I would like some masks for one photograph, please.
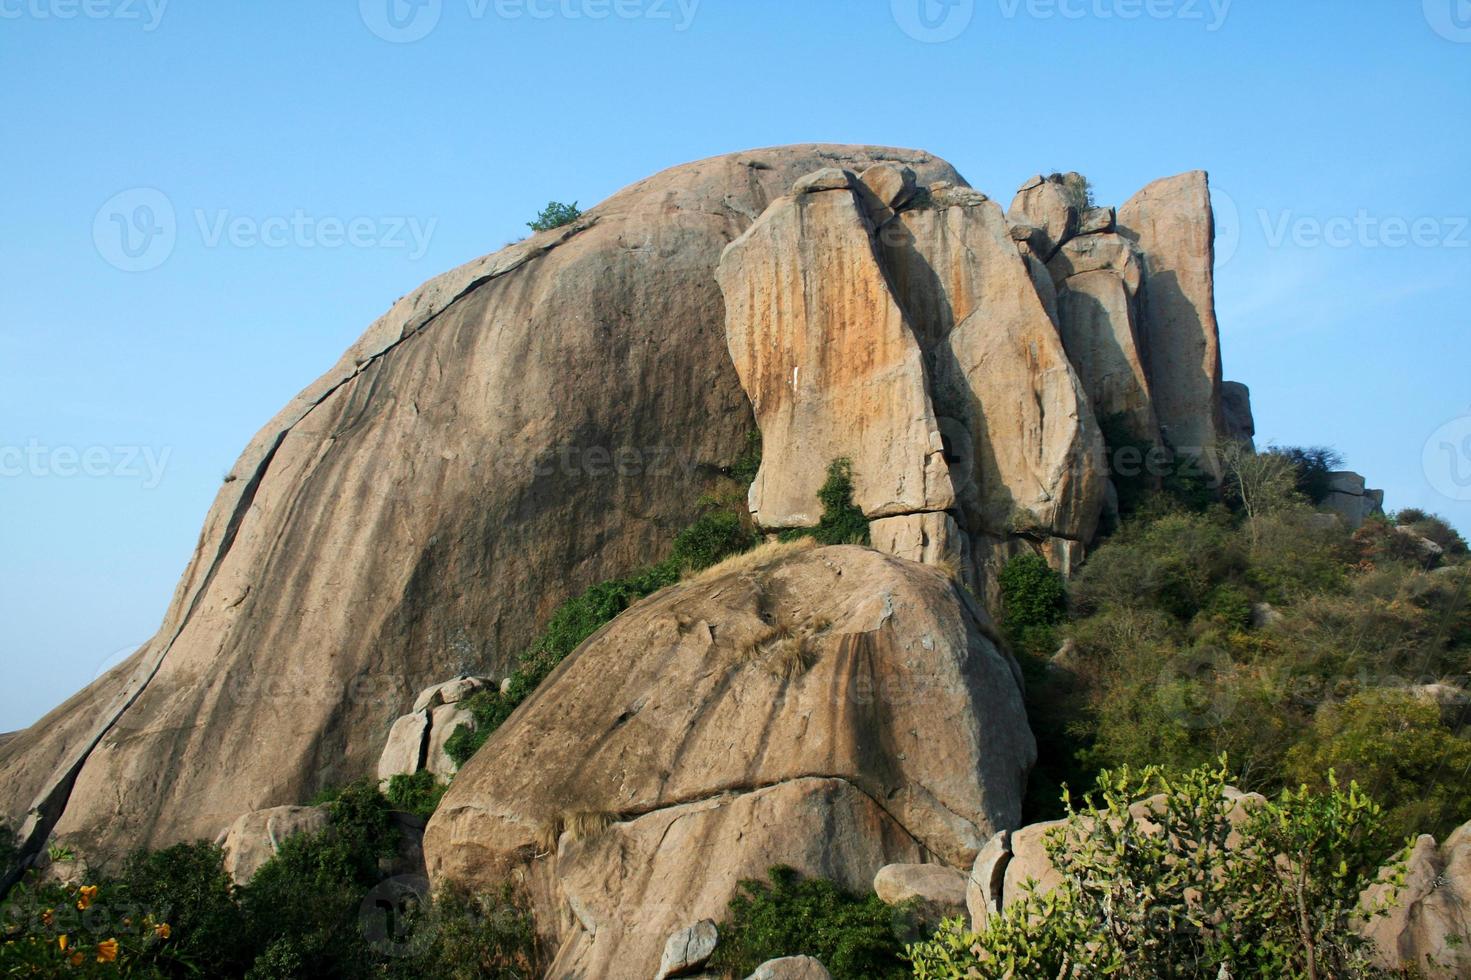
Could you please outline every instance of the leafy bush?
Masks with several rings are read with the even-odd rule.
[[[1296,472],[1296,489],[1314,505],[1322,504],[1331,492],[1332,473],[1340,469],[1345,461],[1341,453],[1327,447],[1281,447],[1273,450],[1291,463]]]
[[[959,919],[948,922],[932,940],[908,947],[916,978],[1130,978],[1286,976],[1341,977],[1361,974],[1371,951],[1352,927],[1353,915],[1383,913],[1360,909],[1359,897],[1395,846],[1378,807],[1352,784],[1346,790],[1332,781],[1323,795],[1301,790],[1251,808],[1238,828],[1230,818],[1234,803],[1226,794],[1227,767],[1222,763],[1172,778],[1155,768],[1101,773],[1096,792],[1075,809],[1069,800],[1067,822],[1050,833],[1044,845],[1061,879],[1045,896],[1034,889],[972,934]],[[1141,808],[1134,802],[1153,793],[1163,796]]]
[[[527,224],[535,232],[541,232],[568,225],[581,217],[582,213],[575,202],[568,204],[553,201],[540,211],[534,221]]]
[[[411,954],[394,960],[387,972],[390,977],[412,980],[429,977],[445,980],[523,980],[543,976],[550,964],[538,937],[526,896],[506,885],[497,892],[480,896],[456,887],[447,888],[434,897],[433,904],[407,923],[403,942]]]
[[[384,795],[391,806],[398,810],[425,818],[431,817],[449,786],[439,782],[435,774],[426,769],[412,774],[395,774],[390,780]]]
[[[858,544],[869,545],[871,540],[868,520],[853,502],[852,468],[849,460],[841,458],[829,463],[826,479],[817,496],[823,507],[823,513],[816,527],[792,529],[782,534],[783,541],[809,536],[824,545]]]
[[[1043,655],[1053,643],[1053,628],[1065,618],[1067,603],[1066,588],[1062,576],[1051,568],[1041,556],[1029,553],[1012,558],[1003,568],[998,577],[1002,606],[1003,623],[1009,637],[1016,647]]]
[[[1375,797],[1392,803],[1384,819],[1395,834],[1404,838],[1427,832],[1443,839],[1464,821],[1471,810],[1471,790],[1463,777],[1471,768],[1471,741],[1444,725],[1440,705],[1409,691],[1366,692],[1320,710],[1306,738],[1288,752],[1286,762],[1288,777],[1320,791],[1328,788],[1324,774],[1332,770],[1358,782]]]
[[[769,870],[770,881],[744,880],[730,902],[727,921],[720,926],[720,942],[709,966],[736,976],[748,976],[765,960],[806,954],[820,960],[836,980],[876,980],[906,977],[910,974],[902,959],[903,947],[895,933],[895,911],[872,894],[862,898],[850,894],[828,880],[801,877],[794,869],[778,866]]]
[[[740,515],[730,512],[716,512],[703,516],[676,536],[670,560],[681,570],[698,570],[713,566],[728,556],[748,550],[757,544],[757,536]]]
[[[209,963],[217,974],[238,976],[250,962],[250,954],[240,927],[234,885],[223,869],[223,850],[213,843],[201,841],[173,846],[156,852],[137,851],[129,857],[109,890],[123,903],[151,920],[170,924],[173,953],[187,963]]]
[[[1395,517],[1395,524],[1400,527],[1406,527],[1440,546],[1447,557],[1454,558],[1465,557],[1468,553],[1468,545],[1463,536],[1444,519],[1437,515],[1427,513],[1423,510],[1413,509],[1400,510]]]
[[[14,887],[4,906],[0,926],[0,976],[133,977],[149,980],[197,974],[197,967],[183,958],[172,938],[172,923],[154,918],[127,902],[110,883],[71,885],[53,883],[24,883]]]
[[[4,873],[10,869],[19,858],[19,848],[15,834],[7,824],[0,822],[0,874]]]

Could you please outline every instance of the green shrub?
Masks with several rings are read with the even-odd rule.
[[[1334,771],[1356,782],[1377,798],[1391,802],[1385,821],[1397,836],[1408,837],[1428,832],[1442,839],[1464,822],[1471,811],[1471,789],[1463,777],[1471,768],[1471,741],[1443,725],[1441,708],[1434,702],[1406,691],[1370,691],[1322,708],[1304,740],[1293,746],[1286,759],[1288,778],[1318,790],[1326,789],[1325,772]]]
[[[1034,554],[1025,554],[1009,560],[998,576],[998,582],[1001,593],[1004,621],[1009,629],[1022,630],[1035,627],[1051,627],[1061,622],[1065,615],[1067,606],[1066,588],[1061,574],[1053,570],[1041,556]]]
[[[507,885],[489,894],[478,895],[452,885],[435,896],[431,906],[405,924],[404,947],[410,953],[389,963],[386,976],[408,980],[430,977],[440,980],[524,980],[544,976],[550,963],[538,937],[526,896]]]
[[[681,569],[701,569],[713,566],[727,557],[749,550],[759,541],[757,535],[739,515],[731,512],[722,511],[704,515],[676,537],[670,561]]]
[[[1239,828],[1233,827],[1225,763],[1171,778],[1156,768],[1101,774],[1096,791],[1077,809],[1069,801],[1067,822],[1049,833],[1044,846],[1062,878],[1049,895],[1031,892],[986,922],[980,934],[968,932],[960,920],[952,920],[931,940],[908,947],[916,978],[1118,978],[1334,976],[1361,975],[1371,951],[1352,926],[1359,899],[1395,846],[1378,807],[1352,784],[1346,791],[1333,781],[1326,793],[1294,792],[1252,808]],[[1135,800],[1161,793],[1164,799],[1136,813]],[[1240,839],[1225,846],[1235,830]]]
[[[6,823],[0,821],[0,874],[3,874],[11,869],[19,857],[19,849],[16,835]]]
[[[176,845],[156,852],[137,851],[128,858],[110,889],[118,900],[156,922],[170,923],[172,950],[187,962],[208,963],[218,975],[239,975],[250,962],[250,952],[239,925],[234,885],[223,869],[223,850],[215,844],[203,841]]]
[[[1327,447],[1280,447],[1272,450],[1290,461],[1296,472],[1296,489],[1314,505],[1322,504],[1331,493],[1332,473],[1340,469],[1345,461],[1341,453]]]
[[[895,931],[896,911],[871,894],[860,898],[823,879],[805,878],[789,867],[770,868],[769,881],[743,880],[729,904],[727,921],[720,926],[720,940],[710,967],[738,977],[750,975],[765,960],[803,954],[820,960],[836,980],[876,980],[906,977],[910,974],[901,957],[903,949]]]
[[[449,785],[438,782],[436,775],[428,770],[421,770],[413,774],[397,774],[392,777],[384,794],[390,805],[400,811],[426,818],[432,816]]]
[[[809,536],[824,545],[860,544],[867,545],[871,542],[869,524],[861,509],[854,505],[851,461],[841,458],[829,463],[826,479],[817,495],[824,511],[816,527],[793,529],[782,533],[783,540],[793,540]]]
[[[1463,536],[1443,518],[1437,515],[1427,513],[1422,510],[1412,508],[1400,511],[1395,517],[1395,525],[1402,527],[1407,527],[1422,537],[1432,541],[1441,547],[1448,558],[1459,558],[1468,555],[1468,545]]]
[[[759,430],[753,429],[748,433],[745,447],[726,470],[727,474],[743,488],[749,488],[754,482],[761,466],[762,456],[762,442]]]
[[[543,209],[539,213],[533,222],[527,224],[535,232],[545,231],[568,225],[581,217],[582,213],[577,206],[577,201],[567,205],[553,200]]]

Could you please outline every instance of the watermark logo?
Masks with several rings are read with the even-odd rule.
[[[1466,249],[1471,248],[1471,216],[1459,215],[1409,217],[1375,214],[1365,208],[1358,208],[1353,215],[1339,215],[1326,218],[1298,214],[1290,210],[1275,213],[1259,208],[1258,217],[1263,235],[1269,247],[1275,249],[1290,245],[1298,248],[1367,249]]]
[[[891,9],[894,20],[905,34],[922,43],[942,43],[953,40],[966,31],[975,16],[975,0],[891,0]]]
[[[145,34],[156,30],[163,19],[169,0],[0,0],[0,20],[30,19],[40,21],[68,21],[80,18],[90,20],[113,20],[140,23]]]
[[[1428,24],[1439,36],[1456,43],[1471,43],[1471,0],[1423,0],[1423,11]]]
[[[1224,27],[1234,0],[998,0],[1002,16],[1009,21],[1021,16],[1042,21],[1058,19],[1076,21],[1087,19],[1130,21],[1145,19],[1160,21],[1170,20],[1202,24],[1207,32],[1214,33]]]
[[[1242,225],[1240,211],[1234,199],[1230,194],[1212,185],[1210,194],[1215,226],[1215,254],[1218,267],[1228,264],[1236,254],[1242,239]]]
[[[101,661],[91,680],[96,680],[123,663],[141,649],[143,644],[139,643],[123,647],[109,655]]]
[[[102,478],[139,479],[144,490],[156,489],[163,480],[172,450],[169,446],[160,450],[150,446],[48,446],[33,438],[24,445],[0,445],[0,478]]]
[[[163,192],[153,188],[133,188],[114,195],[95,214],[93,229],[94,245],[105,261],[123,272],[141,272],[153,270],[162,265],[173,252],[177,237],[177,218],[172,202]]]
[[[317,216],[299,208],[287,214],[260,216],[238,214],[228,209],[193,209],[182,229],[172,199],[156,188],[135,188],[118,193],[101,207],[94,218],[93,239],[99,255],[109,264],[123,272],[143,272],[158,268],[173,254],[182,231],[197,235],[201,247],[331,249],[343,248],[404,250],[413,262],[427,253],[439,219],[426,220],[413,216]]]
[[[1218,727],[1230,713],[1235,703],[1235,695],[1231,685],[1218,682],[1232,671],[1233,665],[1229,656],[1223,652],[1207,648],[1185,651],[1171,661],[1160,674],[1155,694],[1165,711],[1182,727],[1195,730]]]
[[[410,43],[420,40],[433,31],[440,21],[442,10],[442,0],[359,0],[360,15],[364,23],[373,34],[390,43]]]
[[[1471,501],[1471,412],[1444,424],[1431,435],[1424,446],[1422,458],[1424,472],[1431,487],[1449,499],[1460,501]]]
[[[429,907],[430,882],[422,876],[406,875],[388,879],[375,886],[365,897],[360,905],[359,920],[361,934],[375,952],[387,957],[409,957],[419,954],[430,935],[414,928],[420,917]]]

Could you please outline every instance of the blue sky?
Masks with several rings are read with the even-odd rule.
[[[1399,507],[1424,506],[1471,530],[1471,434],[1471,320],[1464,291],[1471,271],[1471,3],[1466,0],[861,0],[390,0],[314,3],[135,0],[0,0],[0,175],[0,617],[0,731],[26,725],[155,630],[221,478],[252,433],[400,295],[434,274],[514,240],[548,198],[591,203],[667,165],[746,147],[819,140],[925,147],[953,161],[973,184],[1005,202],[1030,173],[1074,168],[1091,176],[1101,201],[1119,203],[1153,178],[1204,167],[1230,202],[1218,286],[1226,375],[1252,386],[1261,441],[1334,445]]]

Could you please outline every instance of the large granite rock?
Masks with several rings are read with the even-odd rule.
[[[23,828],[32,854],[55,832],[84,853],[103,856],[210,836],[242,812],[309,799],[321,787],[372,773],[390,726],[425,686],[463,671],[502,673],[561,600],[660,557],[675,531],[699,514],[701,494],[742,449],[752,425],[749,404],[726,348],[723,301],[714,275],[721,252],[800,177],[826,167],[861,172],[883,161],[912,169],[923,183],[961,179],[948,164],[924,153],[871,147],[799,146],[727,155],[682,166],[632,185],[565,227],[547,231],[438,277],[398,301],[325,375],[298,395],[251,442],[224,482],[159,632],[133,658],[0,747],[0,818]]]
[[[291,806],[287,805],[248,813],[239,817],[219,839],[224,853],[224,870],[238,886],[247,884],[259,869],[278,853],[283,842],[295,836],[320,832],[330,824],[330,810],[324,806]]]
[[[832,980],[831,975],[818,960],[807,956],[793,956],[771,960],[761,964],[747,980]]]
[[[1367,488],[1365,476],[1349,471],[1338,471],[1330,474],[1329,492],[1321,505],[1324,509],[1339,516],[1348,528],[1359,529],[1369,517],[1383,514],[1384,491]]]
[[[554,975],[645,976],[655,972],[666,937],[695,918],[719,918],[738,880],[782,863],[865,890],[883,865],[939,861],[965,868],[996,831],[1016,825],[1027,770],[1034,756],[1015,663],[996,641],[983,611],[941,572],[855,546],[815,549],[788,546],[743,559],[635,605],[571,656],[460,772],[428,827],[425,847],[432,879],[480,885],[520,874],[536,884],[538,918],[560,948]]]
[[[968,531],[1004,535],[1022,527],[1040,534],[1085,542],[1094,534],[1103,499],[1102,440],[1082,386],[1032,282],[1028,267],[1017,253],[999,207],[982,195],[962,190],[931,193],[930,206],[903,211],[881,236],[885,261],[902,304],[925,349],[937,412],[952,424],[944,425],[955,483]]]
[[[724,253],[717,273],[726,304],[726,337],[736,370],[753,406],[762,435],[763,461],[749,495],[752,514],[762,528],[815,526],[822,514],[817,495],[833,459],[851,460],[855,503],[870,518],[947,510],[955,500],[918,343],[888,287],[861,200],[844,181],[842,186],[779,199]]]
[[[1118,234],[1133,241],[1143,254],[1142,310],[1140,331],[1154,406],[1166,442],[1178,452],[1200,457],[1209,470],[1217,465],[1213,451],[1222,425],[1220,400],[1221,360],[1215,311],[1213,278],[1215,229],[1207,173],[1195,171],[1149,184],[1118,210]]]
[[[1393,897],[1386,915],[1369,919],[1362,927],[1362,932],[1375,943],[1377,964],[1395,974],[1416,975],[1432,980],[1450,980],[1471,975],[1471,823],[1453,832],[1440,847],[1432,836],[1422,835],[1413,844],[1406,858],[1406,876],[1403,886],[1395,893],[1384,883],[1367,889],[1362,901],[1365,909],[1377,908]]]
[[[1048,261],[1061,245],[1078,234],[1086,205],[1067,184],[1061,174],[1045,178],[1039,175],[1029,179],[1019,190],[1006,217],[1011,225],[1029,226],[1041,233],[1041,241],[1034,244],[1042,252],[1037,256],[1044,262]]]
[[[926,921],[936,922],[963,914],[966,908],[967,875],[949,866],[932,864],[892,864],[880,869],[873,881],[873,890],[880,900],[891,906],[912,905]]]
[[[1159,427],[1136,333],[1134,298],[1117,272],[1103,268],[1068,277],[1058,297],[1058,316],[1063,345],[1083,384],[1095,414],[1102,420],[1117,418],[1132,439],[1149,445],[1159,441]]]

